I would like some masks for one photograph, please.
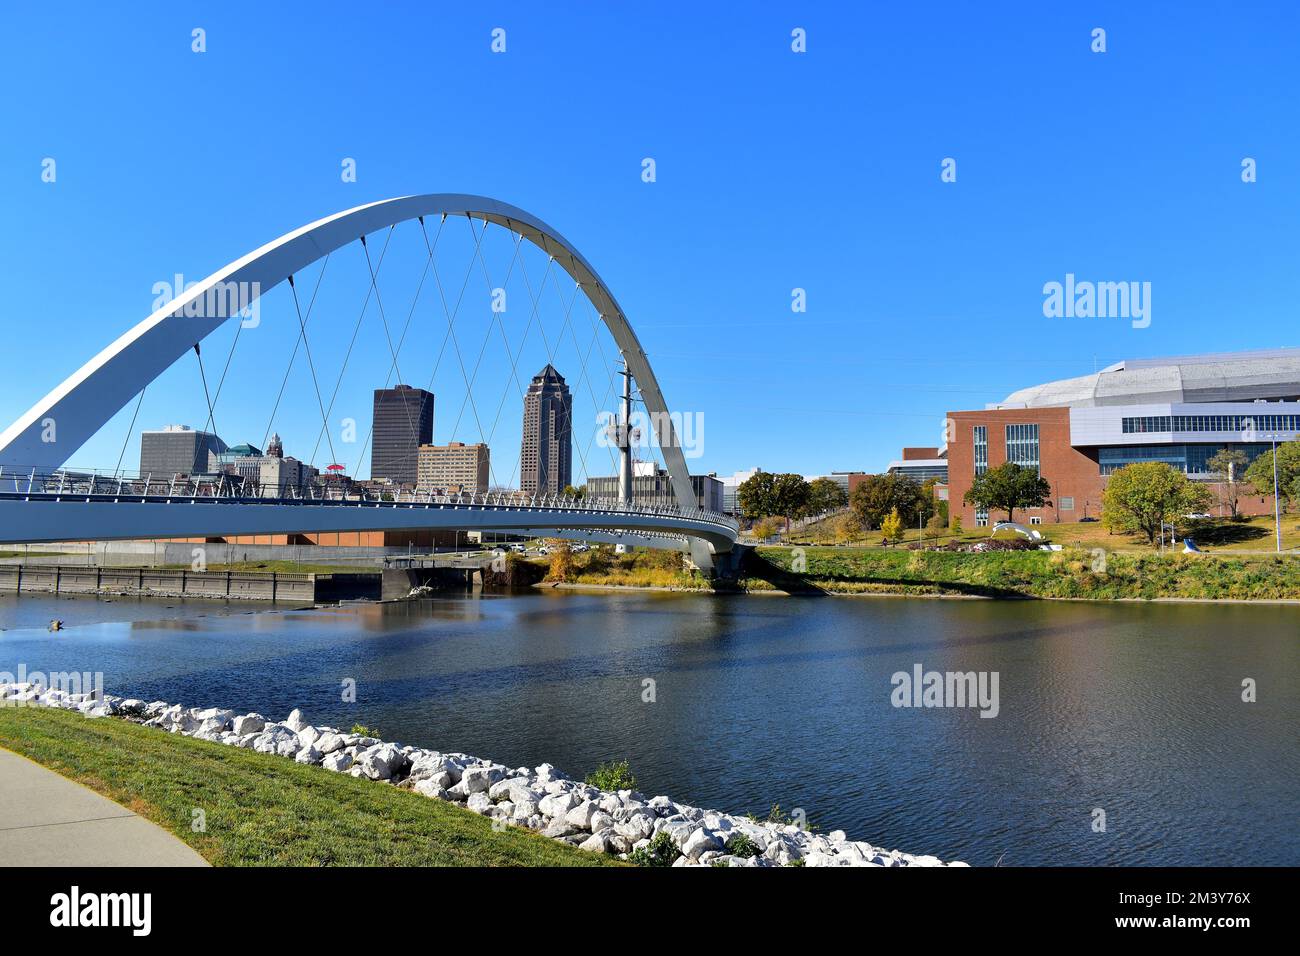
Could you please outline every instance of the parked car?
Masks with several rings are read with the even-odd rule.
[[[1084,517],[1080,519],[1080,523],[1093,523],[1098,521],[1099,519],[1095,517]]]

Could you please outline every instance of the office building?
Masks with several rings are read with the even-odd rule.
[[[160,430],[141,432],[140,471],[142,475],[165,476],[203,474],[208,473],[209,455],[225,452],[228,448],[217,435],[183,425],[168,425]]]
[[[417,489],[424,491],[459,491],[481,493],[489,489],[490,455],[488,446],[482,443],[470,444],[452,442],[443,446],[429,444],[421,445],[418,450]]]
[[[632,491],[633,501],[640,504],[671,506],[678,504],[668,472],[654,462],[633,462]],[[724,511],[724,484],[715,474],[691,476],[692,488],[695,497],[694,506],[713,511]],[[587,497],[617,499],[619,493],[618,476],[606,477],[588,477],[586,485]]]
[[[552,365],[548,365],[532,379],[525,397],[520,465],[521,489],[528,494],[556,494],[572,483],[571,467],[572,447],[572,402],[569,388],[564,379]]]
[[[432,442],[434,411],[434,395],[426,390],[400,384],[392,389],[374,389],[373,406],[371,460],[371,478],[391,480],[395,484],[415,484],[418,476],[418,448]]]
[[[933,478],[946,481],[948,473],[948,464],[945,454],[939,447],[903,447],[901,459],[890,462],[886,472],[911,477],[922,483]]]

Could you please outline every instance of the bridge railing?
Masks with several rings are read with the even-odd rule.
[[[47,474],[0,471],[0,496],[78,499],[145,500],[217,500],[255,504],[276,503],[462,507],[471,508],[510,508],[670,517],[711,523],[739,531],[736,520],[725,514],[693,506],[637,501],[625,503],[613,498],[501,491],[450,493],[433,489],[387,488],[330,480],[311,484],[265,483],[236,475],[103,475],[93,472],[61,471]]]

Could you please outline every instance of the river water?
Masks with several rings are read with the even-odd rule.
[[[813,824],[879,845],[980,864],[1300,864],[1300,608],[1287,606],[1055,603],[554,592],[310,610],[268,610],[241,604],[28,596],[0,596],[0,670],[102,671],[108,693],[282,716],[297,705],[317,724],[375,726],[386,739],[489,757],[512,766],[548,762],[579,778],[603,760],[627,758],[644,792],[734,813],[803,808]],[[895,708],[891,675],[924,670],[998,673],[997,716],[985,719],[972,707]],[[1242,702],[1243,679],[1256,681],[1257,702]],[[342,701],[343,681],[356,680],[357,703]],[[45,629],[54,616],[68,625],[61,633]]]

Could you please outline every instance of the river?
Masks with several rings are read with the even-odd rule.
[[[607,759],[628,759],[643,791],[709,808],[765,814],[772,805],[803,809],[814,824],[883,846],[981,865],[1300,864],[1300,608],[1284,606],[1062,603],[549,592],[512,596],[449,597],[415,603],[290,610],[235,604],[24,595],[0,597],[0,670],[102,671],[108,693],[282,716],[297,705],[313,723],[373,726],[387,739],[488,757],[513,766],[549,762],[577,777]],[[998,673],[997,716],[984,718],[975,707],[907,708],[893,706],[891,674],[924,670]],[[1257,684],[1257,702],[1241,700],[1246,678]],[[345,680],[356,680],[357,702],[341,699]],[[58,633],[45,628],[55,616],[68,625]]]

